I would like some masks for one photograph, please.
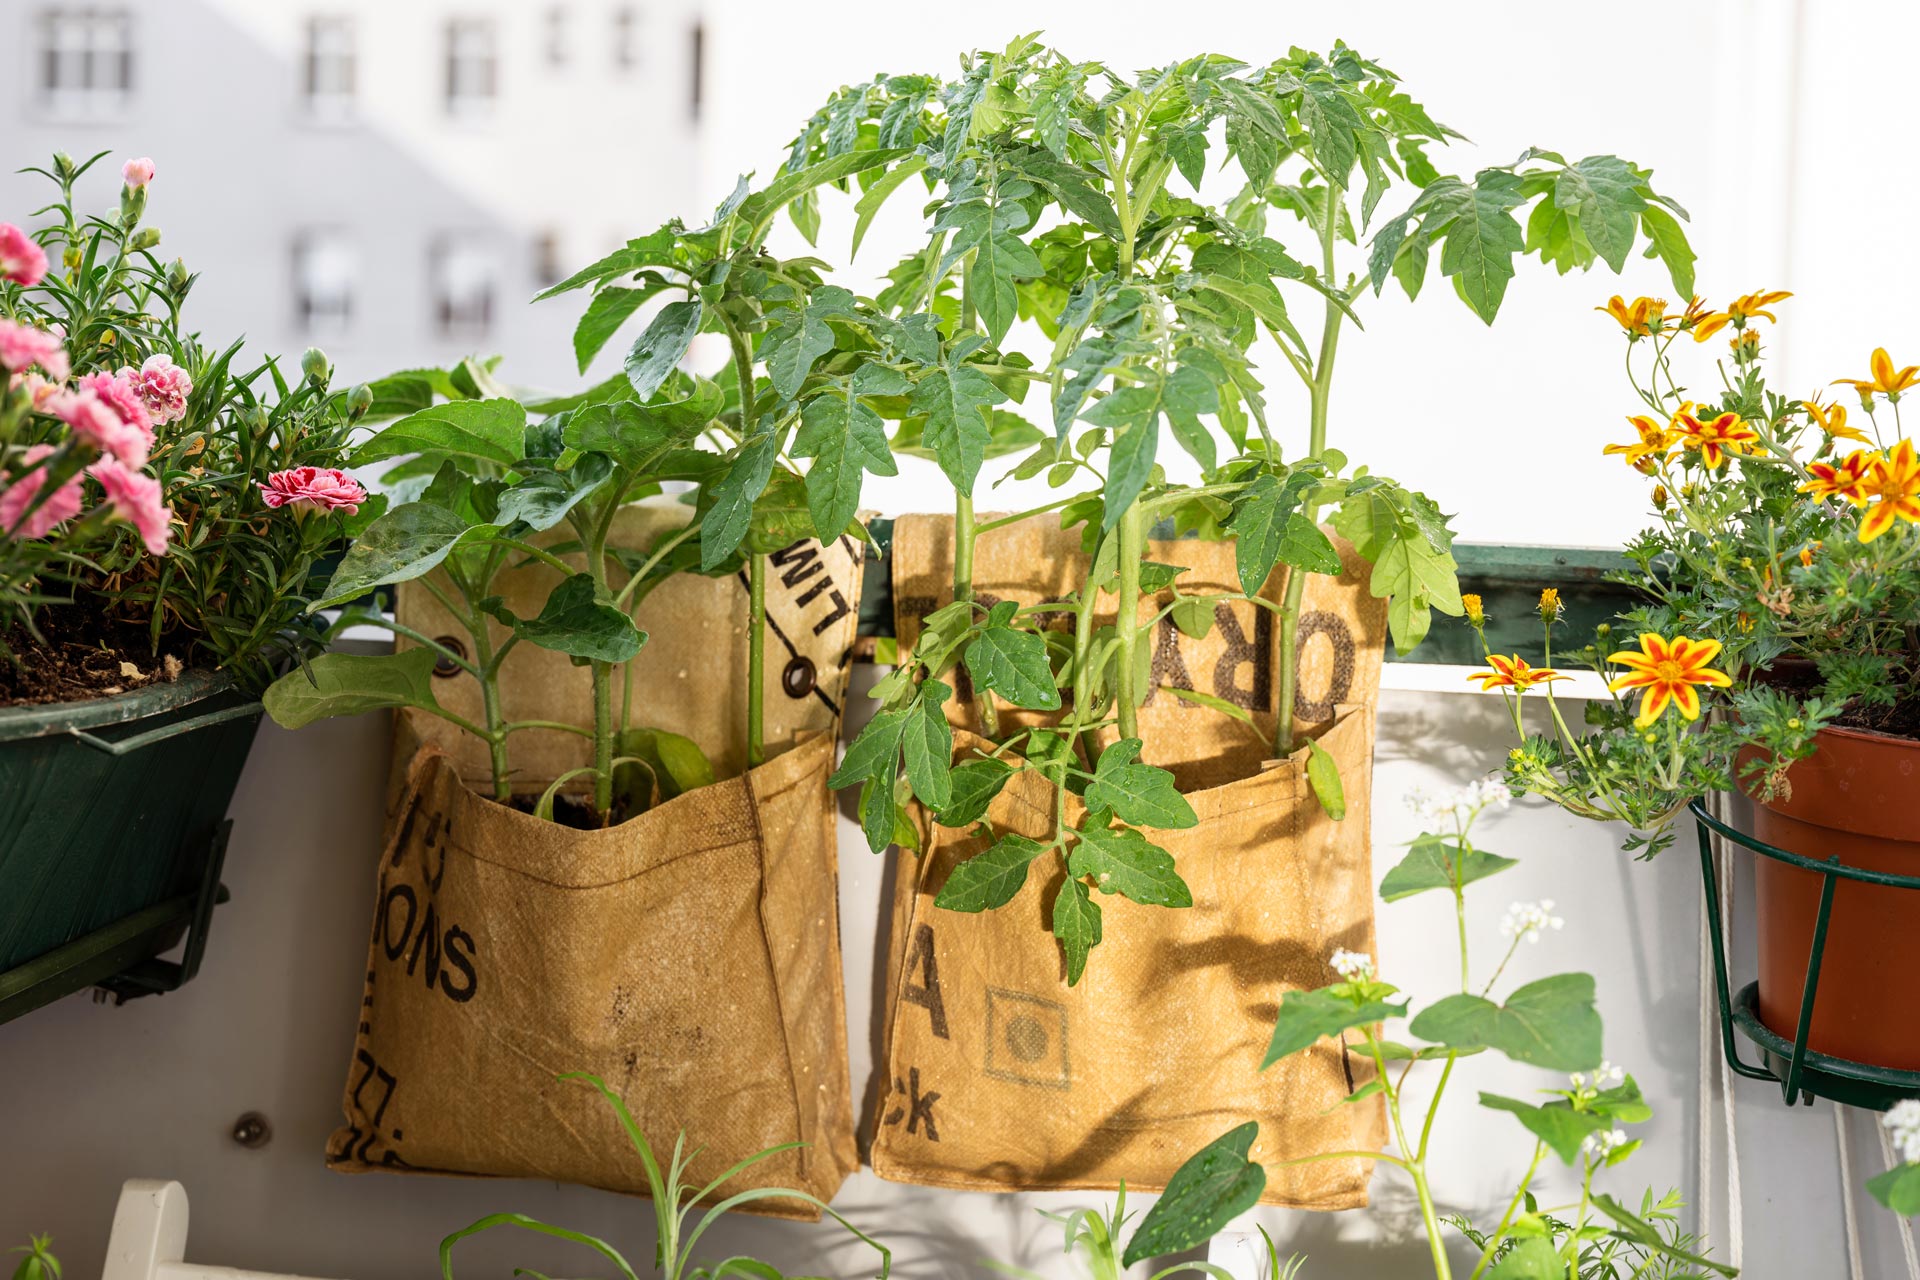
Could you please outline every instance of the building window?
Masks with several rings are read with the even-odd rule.
[[[319,115],[336,116],[350,113],[356,89],[355,34],[351,18],[337,16],[316,16],[308,20],[304,66],[304,91],[308,108]]]
[[[570,61],[569,12],[565,6],[556,4],[549,7],[545,17],[545,55],[547,63],[554,67],[563,67]]]
[[[446,45],[445,92],[448,112],[456,114],[483,112],[491,107],[497,93],[497,63],[494,26],[488,19],[453,19],[446,26]]]
[[[84,118],[114,115],[128,109],[133,83],[133,43],[132,18],[125,9],[82,7],[47,11],[40,16],[40,87],[43,106],[59,115]]]
[[[613,55],[615,66],[622,70],[630,70],[639,64],[639,15],[635,7],[623,6],[613,13]]]
[[[560,282],[565,276],[562,239],[558,231],[550,229],[536,235],[533,245],[533,273],[536,289],[546,289]]]
[[[354,247],[342,231],[315,228],[297,235],[293,248],[293,289],[296,323],[302,331],[316,336],[339,335],[351,326],[358,264]]]
[[[443,237],[434,245],[430,272],[435,329],[444,337],[468,340],[486,336],[491,327],[496,289],[496,264],[486,244],[475,236],[456,235]]]

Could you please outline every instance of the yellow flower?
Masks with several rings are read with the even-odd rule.
[[[1595,309],[1610,314],[1632,338],[1649,335],[1664,317],[1667,301],[1640,297],[1630,304],[1625,303],[1620,295],[1614,295],[1606,305]]]
[[[1699,452],[1701,464],[1708,470],[1718,469],[1728,456],[1752,452],[1760,442],[1757,433],[1732,412],[1724,412],[1705,422],[1691,412],[1684,410],[1675,417],[1675,425],[1686,448]]]
[[[1669,503],[1670,495],[1664,485],[1656,485],[1652,493],[1652,501],[1657,511],[1664,512]]]
[[[1696,319],[1692,327],[1695,342],[1704,342],[1729,324],[1755,318],[1764,318],[1772,322],[1778,320],[1767,307],[1791,297],[1792,293],[1783,291],[1761,291],[1736,298],[1729,306],[1727,311],[1707,314]]]
[[[1760,342],[1758,329],[1742,329],[1733,335],[1730,341],[1730,347],[1737,356],[1746,353],[1757,352]]]
[[[1868,444],[1873,443],[1871,439],[1857,428],[1847,424],[1847,408],[1839,403],[1824,407],[1814,401],[1804,401],[1803,405],[1812,420],[1827,436],[1837,439],[1845,439]]]
[[[1874,465],[1880,460],[1880,454],[1865,450],[1855,450],[1838,463],[1810,462],[1807,469],[1812,479],[1798,487],[1799,491],[1810,493],[1817,499],[1839,497],[1856,506],[1865,505],[1868,486]]]
[[[1857,539],[1862,543],[1871,542],[1891,528],[1897,519],[1910,523],[1920,523],[1920,463],[1911,440],[1901,440],[1891,451],[1874,462],[1865,487],[1872,504],[1861,524]]]
[[[1616,678],[1609,686],[1615,691],[1645,689],[1636,725],[1644,728],[1660,718],[1669,704],[1677,706],[1686,720],[1697,720],[1701,707],[1696,687],[1728,687],[1732,682],[1728,675],[1707,665],[1722,649],[1718,640],[1694,640],[1678,635],[1670,641],[1654,633],[1644,633],[1639,637],[1640,651],[1615,652],[1607,660],[1627,668],[1627,673]]]
[[[1518,693],[1522,693],[1537,685],[1570,678],[1551,668],[1534,669],[1519,655],[1504,656],[1488,654],[1489,671],[1474,673],[1467,677],[1468,681],[1478,680],[1482,682],[1482,693],[1497,688],[1511,687]]]
[[[1690,329],[1712,314],[1710,307],[1701,297],[1692,296],[1685,310],[1677,323],[1682,329]]]
[[[1803,567],[1810,568],[1816,552],[1824,546],[1821,541],[1816,540],[1807,546],[1802,548],[1799,554],[1799,559]]]
[[[1476,628],[1484,627],[1486,621],[1482,598],[1479,594],[1463,593],[1461,599],[1466,618],[1470,625]]]
[[[1552,623],[1560,617],[1563,607],[1557,589],[1550,587],[1542,590],[1537,608],[1544,622]]]
[[[1920,381],[1920,366],[1908,366],[1897,369],[1885,348],[1876,348],[1870,359],[1870,373],[1867,379],[1836,379],[1832,385],[1851,385],[1859,392],[1864,404],[1875,391],[1894,398]]]
[[[1673,434],[1654,419],[1645,415],[1629,416],[1627,420],[1636,430],[1639,436],[1638,443],[1612,444],[1603,447],[1603,455],[1622,455],[1629,464],[1638,468],[1644,459],[1652,459],[1657,462],[1663,461],[1674,438]]]

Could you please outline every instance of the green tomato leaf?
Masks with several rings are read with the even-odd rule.
[[[1238,497],[1226,527],[1235,537],[1236,565],[1243,590],[1250,595],[1260,593],[1279,559],[1291,516],[1322,477],[1313,471],[1301,470],[1290,473],[1284,481],[1270,473],[1261,473]]]
[[[937,813],[937,822],[949,827],[965,827],[984,818],[993,799],[1000,793],[1015,770],[1001,759],[987,758],[967,761],[952,769],[951,792],[948,804]]]
[[[1475,849],[1465,852],[1434,834],[1423,834],[1416,838],[1407,855],[1383,877],[1379,888],[1382,898],[1390,904],[1429,890],[1453,888],[1456,868],[1462,887],[1517,865],[1517,861]]]
[[[1561,1071],[1584,1071],[1596,1067],[1601,1059],[1602,1023],[1594,1004],[1594,981],[1589,974],[1562,974],[1530,983],[1516,990],[1503,1006],[1479,996],[1464,994],[1448,996],[1424,1009],[1409,1025],[1414,1036],[1454,1048],[1489,1047],[1514,1060]]]
[[[890,477],[898,471],[888,444],[886,426],[879,416],[853,393],[851,382],[807,401],[792,449],[794,457],[815,459],[806,476],[806,489],[814,526],[829,538],[850,525],[857,511],[866,472]]]
[[[517,402],[506,397],[480,400],[462,400],[436,405],[392,423],[352,450],[351,461],[355,467],[406,454],[448,455],[478,458],[509,469],[521,458],[526,426],[526,409]]]
[[[1561,170],[1554,181],[1553,202],[1556,208],[1576,211],[1581,232],[1604,261],[1617,273],[1623,270],[1635,236],[1640,216],[1649,205],[1640,193],[1642,180],[1631,165],[1615,156],[1591,156]]]
[[[379,586],[418,578],[439,565],[456,546],[484,541],[501,532],[497,524],[472,524],[465,516],[430,502],[419,501],[394,507],[367,526],[344,554],[318,601],[309,606],[308,613],[346,603]]]
[[[956,865],[934,900],[937,907],[964,912],[978,912],[1001,907],[1012,900],[1025,884],[1031,863],[1050,848],[1020,835],[1006,835],[989,848]]]
[[[969,295],[990,338],[996,346],[1004,339],[1018,313],[1017,280],[1045,275],[1045,268],[1032,249],[1009,231],[995,230],[982,237],[974,251],[974,259],[967,278]]]
[[[704,489],[712,502],[703,516],[700,537],[703,571],[711,572],[727,561],[745,537],[753,521],[756,501],[766,490],[778,456],[778,435],[766,432],[749,440],[740,447],[722,475]]]
[[[841,763],[828,782],[830,788],[839,789],[870,778],[884,779],[890,787],[896,772],[902,740],[909,718],[918,713],[912,706],[879,712],[873,716],[849,745]]]
[[[330,652],[317,655],[305,667],[292,670],[275,681],[261,697],[267,714],[282,728],[297,729],[323,719],[361,714],[368,711],[411,706],[438,713],[439,707],[432,689],[433,670],[438,659],[434,650],[418,646],[387,655],[349,654]]]
[[[645,301],[667,287],[667,281],[654,277],[641,288],[604,287],[594,294],[575,329],[573,343],[579,372],[584,373],[606,343]]]
[[[1218,1233],[1229,1221],[1257,1205],[1268,1180],[1264,1167],[1248,1158],[1259,1124],[1250,1121],[1234,1128],[1194,1154],[1174,1174],[1160,1198],[1149,1211],[1126,1248],[1122,1265],[1130,1267],[1143,1260],[1197,1248]]]
[[[671,302],[661,308],[629,350],[625,363],[625,373],[636,395],[642,400],[650,399],[680,365],[701,325],[703,310],[701,301],[697,298]]]
[[[1672,216],[1655,206],[1649,205],[1640,211],[1641,227],[1649,241],[1647,256],[1657,257],[1666,265],[1677,294],[1683,298],[1692,298],[1695,281],[1694,265],[1696,257],[1678,221]]]
[[[1507,285],[1514,275],[1513,257],[1524,248],[1523,230],[1510,211],[1526,201],[1520,178],[1502,170],[1482,170],[1471,187],[1455,178],[1443,178],[1422,192],[1421,201],[1431,200],[1435,217],[1447,220],[1441,256],[1441,274],[1454,280],[1456,290],[1482,320],[1491,325],[1502,302]]]
[[[571,575],[553,589],[536,618],[520,620],[502,607],[496,615],[509,624],[521,639],[536,646],[590,661],[624,663],[636,656],[646,638],[626,612],[612,603],[610,595],[585,572]]]
[[[902,737],[905,771],[914,795],[928,807],[938,811],[951,804],[953,792],[951,761],[953,746],[952,732],[942,708],[953,693],[949,686],[937,680],[928,680],[922,684],[919,695],[912,704]]]
[[[1406,1002],[1394,1003],[1381,999],[1366,1000],[1358,1004],[1340,993],[1342,987],[1285,992],[1270,1043],[1261,1065],[1262,1070],[1278,1061],[1310,1047],[1323,1038],[1338,1035],[1350,1029],[1383,1021],[1387,1018],[1405,1016]]]
[[[1181,908],[1193,905],[1189,888],[1177,873],[1172,855],[1149,841],[1139,830],[1129,827],[1108,827],[1092,823],[1073,830],[1080,838],[1069,857],[1068,870],[1071,877],[1092,877],[1101,893],[1118,894],[1143,905]]]
[[[1100,907],[1092,900],[1087,886],[1078,879],[1069,878],[1062,885],[1056,897],[1052,913],[1052,932],[1063,948],[1070,987],[1076,985],[1084,973],[1089,953],[1101,940],[1102,924]]]
[[[1049,661],[1046,642],[1042,636],[1004,626],[989,626],[966,649],[964,661],[976,688],[983,693],[997,693],[1016,707],[1047,710],[1059,709],[1061,702]]]
[[[1198,825],[1197,815],[1175,785],[1173,775],[1167,770],[1136,762],[1144,744],[1140,738],[1119,740],[1103,750],[1097,762],[1094,780],[1088,786],[1084,798],[1090,809],[1111,810],[1122,822],[1158,829],[1184,829]]]
[[[909,413],[925,419],[924,437],[945,475],[962,493],[970,495],[993,437],[984,410],[1007,400],[1007,396],[984,375],[969,365],[934,368],[916,385],[909,401]]]

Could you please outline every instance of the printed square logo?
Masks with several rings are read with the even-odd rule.
[[[991,1078],[1064,1090],[1071,1088],[1068,1025],[1068,1010],[1058,1002],[1015,991],[988,987],[986,1009],[986,1048],[984,1074]]]

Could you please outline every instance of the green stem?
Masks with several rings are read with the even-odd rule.
[[[509,764],[498,680],[496,676],[482,674],[478,677],[483,701],[484,737],[488,745],[495,800],[504,804],[511,799]],[[486,619],[479,617],[465,619],[475,645],[476,664],[483,674],[492,671],[492,643]]]
[[[1545,1143],[1537,1141],[1530,1167],[1517,1189],[1495,1231],[1488,1240],[1481,1257],[1470,1275],[1468,1280],[1478,1280],[1486,1267],[1490,1264],[1521,1206],[1546,1152]]]
[[[1396,1142],[1404,1158],[1402,1165],[1413,1181],[1434,1266],[1436,1280],[1451,1280],[1450,1265],[1445,1252],[1443,1237],[1425,1170],[1423,1149],[1417,1152],[1406,1140],[1398,1092],[1389,1086],[1386,1090],[1389,1116]],[[1363,1028],[1367,1047],[1376,1067],[1377,1079],[1386,1087],[1389,1077],[1378,1039],[1369,1028]]]
[[[1276,757],[1288,756],[1294,748],[1293,713],[1298,675],[1296,648],[1300,610],[1308,573],[1296,567],[1289,570],[1280,628],[1280,647],[1275,734]],[[1343,313],[1331,296],[1325,299],[1321,343],[1310,386],[1310,434],[1308,456],[1317,458],[1325,448],[1330,387]],[[1320,235],[1324,286],[1333,291],[1335,266],[1334,251],[1340,208],[1341,187],[1329,179]],[[1317,497],[1309,493],[1300,510],[1309,522],[1317,523],[1319,508]]]
[[[764,687],[765,675],[766,579],[768,571],[765,554],[751,554],[748,558],[749,592],[749,660],[747,722],[747,764],[750,769],[764,762]]]
[[[1115,624],[1117,647],[1115,686],[1120,737],[1124,739],[1138,738],[1137,711],[1142,692],[1136,686],[1136,656],[1139,637],[1140,567],[1144,552],[1144,514],[1137,500],[1122,515],[1118,525],[1119,543],[1117,551],[1119,587]]]
[[[968,602],[974,601],[973,575],[976,545],[979,531],[975,524],[973,499],[970,495],[956,490],[955,505],[955,534],[953,580],[954,600]],[[995,739],[999,733],[997,710],[991,692],[976,696],[984,736]]]

